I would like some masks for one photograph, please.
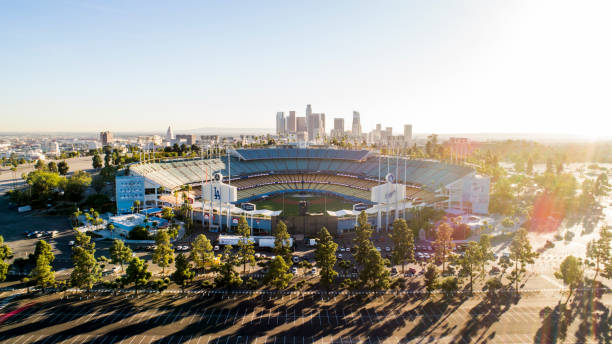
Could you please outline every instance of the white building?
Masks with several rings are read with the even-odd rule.
[[[278,135],[282,135],[285,133],[286,129],[285,119],[284,112],[277,112],[276,117],[276,134]]]
[[[352,131],[352,136],[356,138],[360,138],[362,133],[362,129],[360,121],[360,113],[356,111],[353,111]]]

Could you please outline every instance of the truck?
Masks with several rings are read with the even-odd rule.
[[[257,243],[258,248],[274,248],[275,237],[271,236],[255,236],[254,238]],[[293,245],[293,238],[289,238],[289,242],[288,244],[291,248]]]
[[[32,210],[32,207],[29,205],[25,205],[27,206],[22,206],[17,209],[19,213],[22,213],[27,212]]]

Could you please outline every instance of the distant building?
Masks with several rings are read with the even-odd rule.
[[[192,145],[196,143],[196,135],[190,134],[179,134],[181,135],[176,135],[176,139],[177,143],[182,143],[180,142],[185,141],[184,143],[187,145]]]
[[[113,134],[109,131],[105,131],[100,133],[100,140],[103,146],[110,145],[112,144],[113,140]]]
[[[174,140],[175,138],[173,131],[171,126],[169,126],[167,130],[166,137],[166,139],[170,141],[170,140]]]
[[[337,117],[335,118],[334,119],[334,126],[331,135],[338,138],[343,136],[344,134],[344,118],[341,118]]]
[[[409,142],[412,140],[412,125],[410,124],[405,124],[404,127],[404,141]]]
[[[306,117],[300,116],[296,118],[296,132],[307,132],[307,130]]]
[[[323,126],[321,119],[322,114],[314,113],[316,114],[311,114],[309,118],[310,122],[308,126],[308,134],[309,140],[316,140],[320,138],[323,138],[325,134]]]
[[[57,156],[60,155],[60,150],[58,142],[52,141],[46,143],[44,151],[46,155],[53,155]]]
[[[353,111],[352,130],[352,136],[357,138],[362,136],[361,135],[362,131],[360,120],[360,113],[356,111]]]
[[[286,121],[286,130],[290,133],[295,133],[297,130],[296,116],[296,112],[294,111],[289,111],[289,116],[285,119]]]
[[[281,135],[285,134],[285,129],[286,129],[284,112],[277,112],[276,117],[276,133],[277,135]]]

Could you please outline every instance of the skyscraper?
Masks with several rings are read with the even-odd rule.
[[[344,118],[337,117],[335,118],[334,119],[334,125],[333,129],[332,136],[337,137],[342,137],[344,134]]]
[[[174,140],[175,138],[173,131],[171,126],[169,126],[167,130],[166,137],[167,140]]]
[[[291,133],[295,133],[297,130],[296,116],[296,112],[294,111],[289,111],[289,116],[285,118],[286,122],[286,127],[287,131]]]
[[[312,118],[312,109],[311,104],[307,104],[305,116],[306,124],[306,130],[308,133],[309,138],[312,138],[313,132],[313,126],[311,116]]]
[[[412,125],[410,124],[405,124],[404,127],[404,141],[407,142],[411,141],[412,139]]]
[[[276,117],[276,133],[279,135],[281,135],[285,133],[285,121],[284,112],[277,112]]]
[[[360,120],[360,116],[359,112],[355,111],[353,111],[352,131],[352,135],[355,137],[361,137],[361,132],[362,134]]]
[[[306,117],[302,116],[298,116],[300,117],[296,117],[296,132],[307,132],[307,128]]]

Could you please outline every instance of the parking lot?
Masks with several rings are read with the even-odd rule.
[[[493,324],[492,335],[496,339],[491,343],[518,343],[533,342],[534,333],[541,324],[542,299],[532,299],[498,313],[472,302],[449,308],[433,303],[417,304],[407,299],[399,303],[397,298],[374,300],[365,304],[351,299],[320,299],[319,295],[303,296],[277,296],[272,300],[248,296],[229,299],[219,296],[172,298],[147,297],[143,298],[101,297],[82,301],[74,297],[63,299],[56,298],[45,302],[24,302],[11,317],[3,317],[0,329],[0,342],[7,343],[253,343],[402,343],[418,342],[428,338],[437,343],[470,343],[470,336],[463,336],[460,330],[475,319],[481,323]]]

